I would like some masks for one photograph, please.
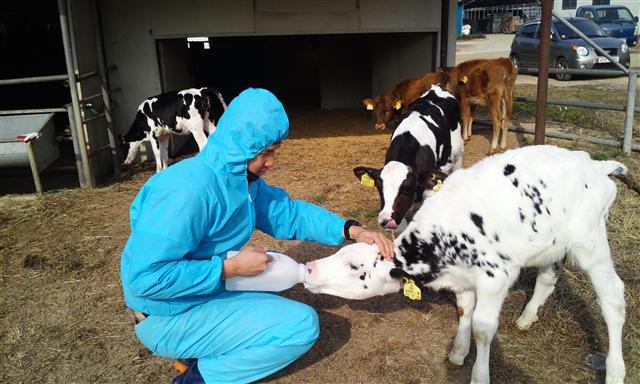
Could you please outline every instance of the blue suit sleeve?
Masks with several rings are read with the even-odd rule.
[[[256,218],[256,228],[278,239],[292,239],[313,241],[328,245],[337,245],[343,242],[342,231],[345,221],[339,216],[319,206],[300,200],[292,200],[284,189],[267,185],[260,177],[256,182],[255,206]]]
[[[131,207],[132,233],[124,249],[123,258],[129,290],[133,295],[151,299],[167,299],[214,293],[219,288],[222,269],[222,259],[218,256],[202,259],[189,258],[189,254],[196,249],[211,227],[209,222],[211,217],[216,217],[214,203],[198,192],[164,188],[160,193],[157,189],[149,194],[140,193]]]

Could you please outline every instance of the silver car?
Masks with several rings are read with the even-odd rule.
[[[560,69],[612,69],[617,68],[607,58],[598,54],[593,48],[561,22],[554,18],[552,25],[550,55],[550,66]],[[512,42],[510,57],[513,63],[518,67],[538,67],[538,54],[540,46],[540,21],[534,21],[523,25],[518,30]],[[566,18],[566,20],[601,47],[611,56],[627,68],[630,66],[630,54],[628,46],[622,40],[612,37],[604,30],[591,20],[582,18]],[[555,74],[558,80],[571,80],[571,74]]]

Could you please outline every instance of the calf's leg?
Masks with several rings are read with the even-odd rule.
[[[477,355],[472,371],[471,384],[487,384],[490,382],[489,369],[490,345],[497,329],[499,314],[510,285],[508,279],[504,276],[497,275],[493,278],[485,277],[478,279],[476,288],[477,300],[475,309],[472,317],[473,335],[476,342]]]
[[[470,112],[471,107],[469,103],[464,100],[461,104],[462,126],[462,136],[464,141],[470,140],[471,131],[470,127],[471,123],[471,110]]]
[[[488,99],[488,105],[490,112],[492,116],[492,136],[490,154],[493,154],[497,152],[499,135],[502,130],[501,96],[496,92],[492,92],[487,95]]]
[[[207,138],[204,132],[204,122],[194,123],[187,123],[187,128],[192,134],[199,148],[199,151],[201,151],[207,143]]]
[[[124,164],[128,165],[132,164],[136,157],[139,151],[139,148],[143,141],[142,140],[140,141],[130,142],[129,144],[129,148],[126,159],[124,160]]]
[[[169,135],[164,135],[159,138],[159,147],[161,163],[161,166],[163,170],[167,168],[168,166],[169,158],[168,154],[169,150],[169,143],[171,136]]]
[[[162,165],[162,158],[160,150],[160,138],[155,136],[153,136],[150,141],[156,162],[156,174],[164,169]]]
[[[553,291],[561,270],[561,266],[560,261],[549,265],[539,267],[533,295],[526,306],[522,313],[517,320],[516,323],[519,329],[524,330],[528,330],[532,324],[538,320],[537,312]]]
[[[503,96],[503,110],[504,112],[502,122],[502,134],[500,146],[501,150],[506,150],[507,146],[507,136],[511,120],[512,114],[513,102],[513,98],[512,91],[508,90],[505,90],[505,94]]]
[[[609,349],[606,361],[606,384],[623,384],[625,375],[625,369],[622,351],[622,330],[625,318],[624,284],[615,272],[606,235],[604,220],[601,221],[599,233],[584,238],[593,239],[588,245],[592,246],[571,250],[578,265],[586,271],[597,295],[608,331]]]
[[[448,361],[455,366],[462,366],[465,358],[468,355],[470,347],[471,325],[472,317],[476,301],[476,296],[475,291],[471,290],[456,293],[456,297],[459,320],[458,330],[455,338],[453,347],[448,357]]]

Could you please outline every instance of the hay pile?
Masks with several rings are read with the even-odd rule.
[[[176,373],[168,361],[151,355],[135,340],[131,320],[123,302],[119,277],[119,256],[129,234],[127,209],[141,185],[152,175],[155,166],[151,163],[137,167],[115,183],[91,190],[71,190],[46,193],[43,197],[19,196],[0,196],[0,383],[166,383]],[[469,380],[475,347],[462,369],[450,371],[443,364],[458,326],[453,295],[429,293],[425,302],[408,302],[399,294],[358,302],[309,293],[297,286],[284,295],[316,307],[321,319],[321,337],[315,347],[287,369],[264,381],[282,383],[464,383]],[[607,351],[607,334],[591,287],[584,273],[568,266],[551,298],[541,310],[540,321],[525,333],[518,332],[514,322],[533,290],[535,271],[525,271],[507,300],[501,316],[500,328],[492,347],[492,380],[497,383],[591,383],[601,376],[583,363],[585,356],[594,351]],[[332,113],[299,111],[291,113],[291,135],[277,155],[277,167],[267,177],[269,182],[285,187],[294,197],[309,200],[374,227],[378,206],[377,193],[358,184],[350,170],[357,165],[381,166],[389,135],[372,132],[368,116],[359,111],[339,110]],[[626,284],[627,314],[623,343],[629,383],[640,377],[640,262],[640,198],[619,183],[620,192],[609,219],[610,243],[619,275]],[[282,250],[303,261],[331,254],[333,249],[315,244],[276,241],[256,233],[253,243]],[[488,132],[482,131],[467,144],[465,166],[481,158],[488,150]],[[640,159],[636,153],[628,158],[617,157],[628,165],[636,179],[640,179]],[[529,137],[510,135],[510,148],[530,143]],[[590,152],[616,158],[617,151],[589,146]],[[583,148],[584,144],[555,143]]]

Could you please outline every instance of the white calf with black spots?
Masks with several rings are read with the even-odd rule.
[[[159,172],[168,167],[168,148],[171,134],[184,135],[192,134],[200,150],[207,144],[207,136],[215,131],[215,118],[219,118],[227,106],[221,94],[213,88],[192,88],[180,91],[170,92],[148,98],[140,104],[134,121],[127,134],[121,137],[124,146],[123,151],[127,153],[124,163],[128,165],[132,163],[137,155],[141,144],[146,141],[150,142],[156,161],[156,171]]]
[[[459,121],[460,117],[460,105],[454,96],[437,85],[433,85],[430,89],[412,103],[393,134],[386,156],[384,168],[380,169],[365,167],[356,167],[353,171],[358,179],[365,177],[372,179],[380,194],[381,208],[378,217],[378,223],[386,229],[395,230],[400,229],[406,224],[425,198],[431,195],[437,180],[434,175],[444,176],[462,167],[463,143]]]
[[[554,290],[562,264],[565,259],[584,270],[588,275],[597,295],[608,331],[609,349],[606,361],[606,384],[623,383],[625,375],[621,338],[625,315],[624,286],[615,271],[608,243],[605,223],[609,210],[616,196],[616,185],[608,176],[615,176],[631,187],[638,186],[626,176],[627,168],[617,161],[593,161],[586,152],[572,151],[551,146],[532,146],[506,152],[483,160],[469,168],[455,172],[446,179],[438,193],[426,200],[406,229],[395,241],[395,268],[390,271],[393,278],[411,278],[424,287],[450,290],[455,293],[460,315],[458,330],[448,361],[455,365],[462,365],[469,351],[471,334],[475,337],[477,354],[471,377],[471,383],[488,383],[490,345],[497,328],[500,310],[507,294],[523,267],[537,267],[539,271],[533,295],[517,321],[518,327],[526,331],[537,319],[537,311]],[[326,276],[323,268],[342,279],[347,278],[333,270],[353,265],[348,254],[332,261],[322,260],[313,263],[308,283],[313,291],[336,294],[333,285],[341,285],[338,296],[366,298],[382,294],[398,286],[392,282],[382,285],[364,285],[358,277],[352,277],[350,283],[338,282]],[[374,276],[376,268],[389,269],[389,262],[382,261],[376,256],[369,256],[367,261],[358,261],[359,271]]]

